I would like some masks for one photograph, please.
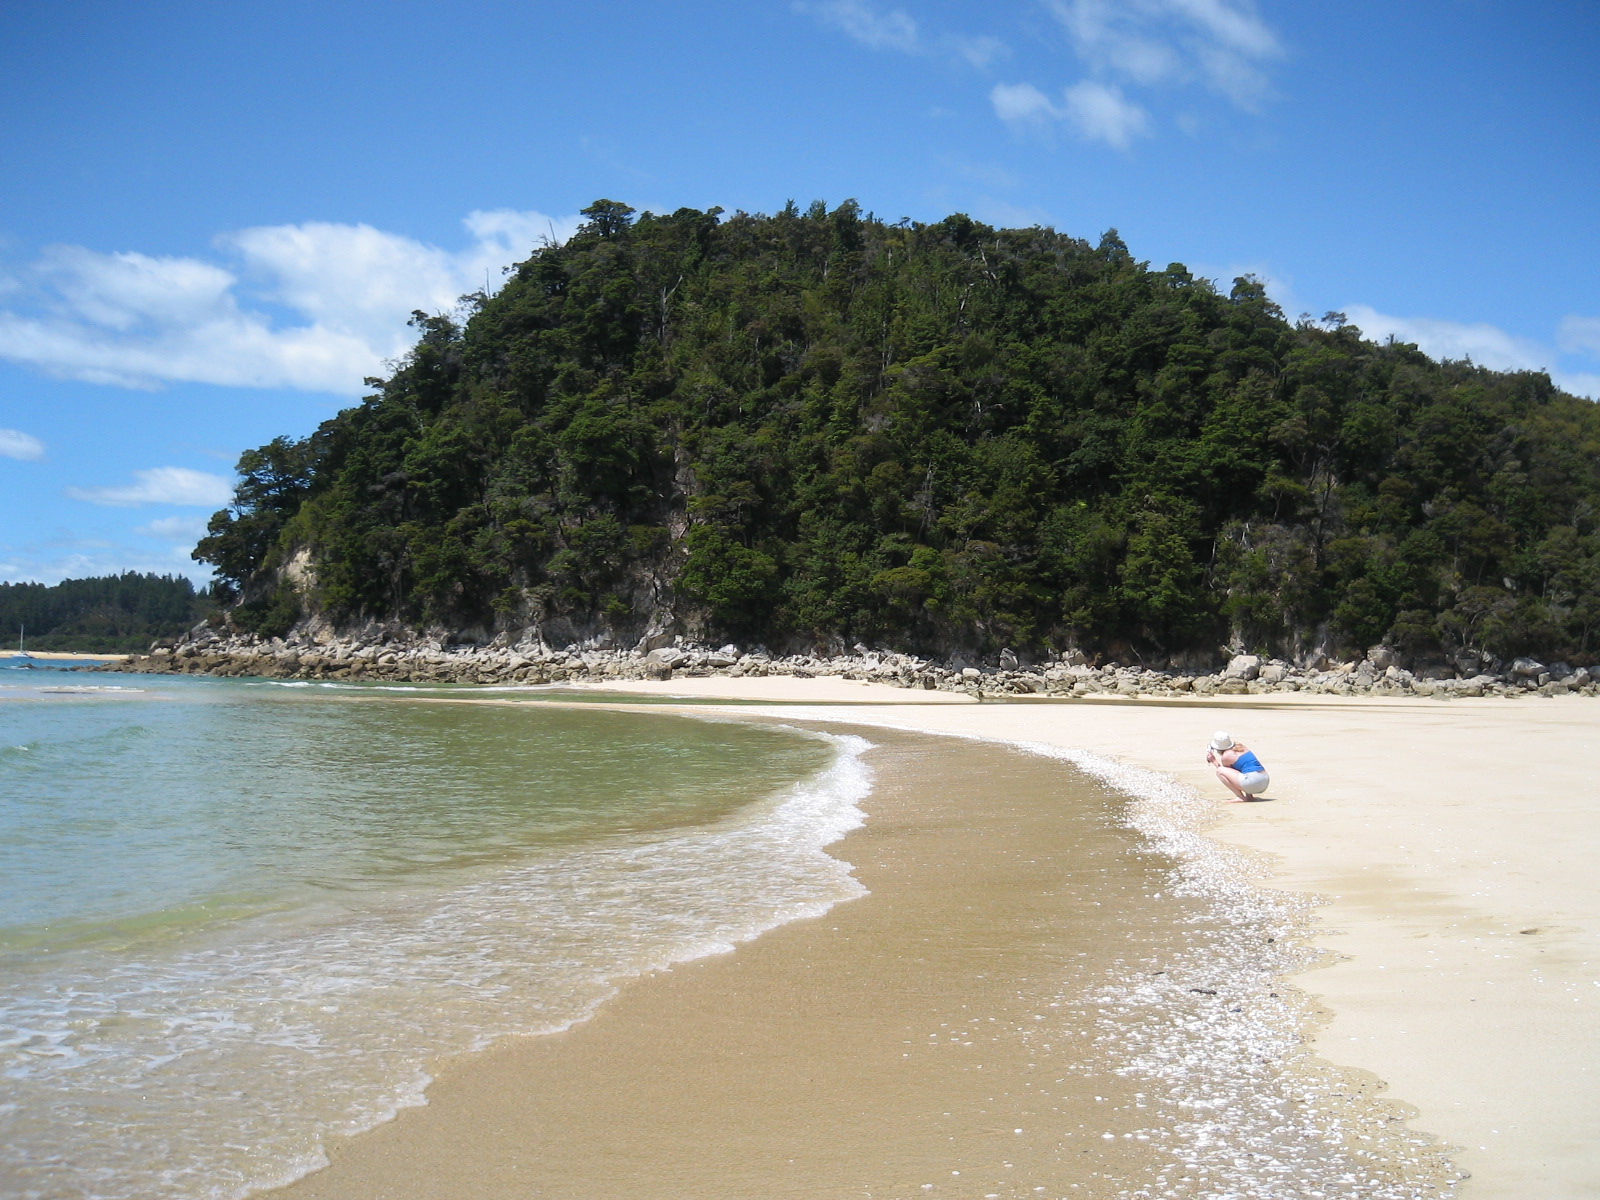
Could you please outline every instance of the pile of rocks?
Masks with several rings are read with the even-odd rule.
[[[1452,666],[1437,666],[1414,672],[1401,668],[1393,651],[1375,646],[1362,661],[1301,666],[1241,653],[1216,672],[1088,663],[1082,652],[1070,651],[1057,660],[1025,666],[1008,650],[993,665],[939,664],[911,655],[874,651],[858,644],[852,654],[777,656],[727,645],[717,649],[687,645],[630,650],[583,648],[554,649],[533,643],[460,646],[429,639],[386,636],[375,640],[283,641],[224,635],[202,627],[175,644],[104,668],[125,671],[310,680],[519,685],[703,677],[834,677],[906,687],[984,695],[1121,696],[1248,695],[1287,692],[1340,695],[1459,697],[1594,694],[1600,689],[1600,672],[1519,658],[1501,671],[1469,654]]]

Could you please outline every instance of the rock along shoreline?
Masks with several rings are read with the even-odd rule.
[[[1468,653],[1453,666],[1431,666],[1415,672],[1400,667],[1392,650],[1376,646],[1360,661],[1300,665],[1246,654],[1235,655],[1219,670],[1162,669],[1111,662],[1091,665],[1080,651],[1025,665],[1007,650],[992,664],[938,663],[917,656],[857,647],[853,654],[780,656],[731,646],[671,645],[652,649],[554,648],[531,642],[456,646],[443,640],[387,633],[374,638],[265,640],[201,628],[172,645],[92,669],[124,672],[333,681],[497,685],[536,685],[672,679],[679,677],[829,677],[977,696],[1114,696],[1249,695],[1277,693],[1452,698],[1594,695],[1600,692],[1600,670],[1520,658],[1509,664],[1485,662]]]

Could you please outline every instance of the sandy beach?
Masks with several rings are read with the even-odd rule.
[[[1220,800],[1224,795],[1201,758],[1211,731],[1226,728],[1256,748],[1274,777],[1268,803],[1221,806],[1212,837],[1258,852],[1262,885],[1319,897],[1315,941],[1333,953],[1292,981],[1324,1010],[1311,1045],[1324,1060],[1372,1077],[1411,1115],[1410,1126],[1453,1145],[1467,1200],[1600,1196],[1599,1096],[1592,1077],[1600,1045],[1600,925],[1591,878],[1600,827],[1591,799],[1589,754],[1600,711],[1582,698],[1442,702],[1283,696],[1175,701],[970,702],[844,681],[689,679],[632,688],[653,698],[682,697],[687,712],[708,701],[745,700],[732,714],[897,729],[1030,745],[1072,757],[1085,752],[1158,771]],[[401,1179],[431,1195],[473,1194],[445,1185],[461,1162],[442,1150],[452,1129],[489,1131],[475,1146],[501,1145],[501,1167],[526,1170],[529,1138],[561,1136],[549,1101],[529,1107],[524,1079],[577,1103],[583,1077],[605,1080],[604,1061],[623,1072],[647,1041],[707,1038],[706,995],[728,994],[726,979],[697,985],[706,976],[804,957],[792,944],[894,892],[855,857],[865,844],[851,840],[836,851],[860,867],[874,895],[815,921],[785,927],[728,955],[630,985],[591,1023],[567,1034],[503,1048],[447,1067],[424,1108],[334,1150],[334,1166],[291,1189],[290,1196],[398,1196]],[[763,1087],[747,1052],[719,1060],[721,1087],[758,1105]],[[530,1174],[521,1195],[692,1194],[579,1185],[581,1166],[564,1186],[544,1187]],[[782,1195],[918,1195],[915,1188],[862,1191],[812,1175]],[[913,1026],[920,1018],[903,993],[885,985],[873,1006]],[[831,973],[859,971],[863,963],[846,942],[826,967]],[[965,854],[945,854],[952,881],[968,881]],[[893,820],[913,830],[924,817],[910,800]],[[956,836],[928,810],[930,844]],[[816,1012],[795,1012],[793,1029],[830,1021]],[[1139,1171],[1136,1161],[1107,1168],[1127,1181]],[[661,1143],[663,1170],[680,1161]],[[672,1004],[669,993],[679,989],[693,1002]],[[928,794],[948,790],[933,778]]]

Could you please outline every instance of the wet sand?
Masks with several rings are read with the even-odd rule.
[[[560,1035],[508,1042],[443,1067],[424,1107],[331,1149],[333,1166],[273,1195],[295,1200],[494,1196],[735,1200],[875,1196],[988,1198],[1248,1195],[1249,1182],[1315,1196],[1351,1171],[1372,1196],[1437,1196],[1452,1170],[1401,1123],[1402,1110],[1375,1098],[1372,1080],[1308,1065],[1299,1035],[1313,1014],[1257,966],[1287,955],[1247,913],[1222,913],[1214,895],[1179,895],[1170,859],[1127,825],[1128,798],[1061,762],[998,746],[873,731],[876,780],[866,826],[833,849],[853,864],[871,894],[734,950],[629,983],[588,1022]],[[1232,973],[1214,949],[1229,940],[1248,968]]]
[[[281,1199],[500,1196],[730,1200],[864,1196],[1116,1196],[1126,1181],[1154,1175],[1156,1148],[1129,1135],[1147,1123],[1129,1081],[1070,1077],[1092,1033],[1092,1014],[1056,1000],[1069,981],[1101,975],[1132,931],[1166,928],[1157,864],[1141,859],[1132,836],[1104,818],[1116,798],[1073,779],[1079,795],[1059,796],[1064,768],[1027,755],[875,731],[869,759],[877,779],[866,826],[843,843],[870,895],[776,930],[725,955],[696,961],[629,983],[588,1022],[562,1034],[517,1040],[445,1066],[424,1107],[332,1149],[333,1166],[277,1194]],[[1054,1051],[1037,1041],[1046,1025]]]

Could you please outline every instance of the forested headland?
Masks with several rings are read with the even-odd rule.
[[[535,249],[494,295],[468,297],[458,317],[418,315],[415,349],[367,398],[302,439],[284,437],[243,456],[235,504],[214,517],[195,557],[215,565],[235,628],[273,636],[304,618],[441,628],[462,641],[537,627],[551,644],[602,637],[630,645],[645,632],[784,648],[858,643],[932,654],[1081,649],[1156,659],[1210,658],[1223,646],[1287,656],[1388,644],[1419,662],[1465,649],[1593,661],[1600,608],[1600,411],[1535,372],[1502,373],[1367,339],[1338,314],[1289,321],[1250,277],[1224,292],[1175,263],[1159,270],[1137,260],[1113,230],[1094,243],[1043,228],[995,229],[959,215],[931,224],[877,221],[853,203],[759,215],[684,210],[657,216],[601,200],[571,241]]]
[[[184,577],[128,572],[120,575],[65,580],[58,584],[0,583],[0,648],[16,648],[25,627],[28,650],[94,653],[143,653],[153,641],[177,638],[214,609],[208,590],[197,591],[192,582]]]

